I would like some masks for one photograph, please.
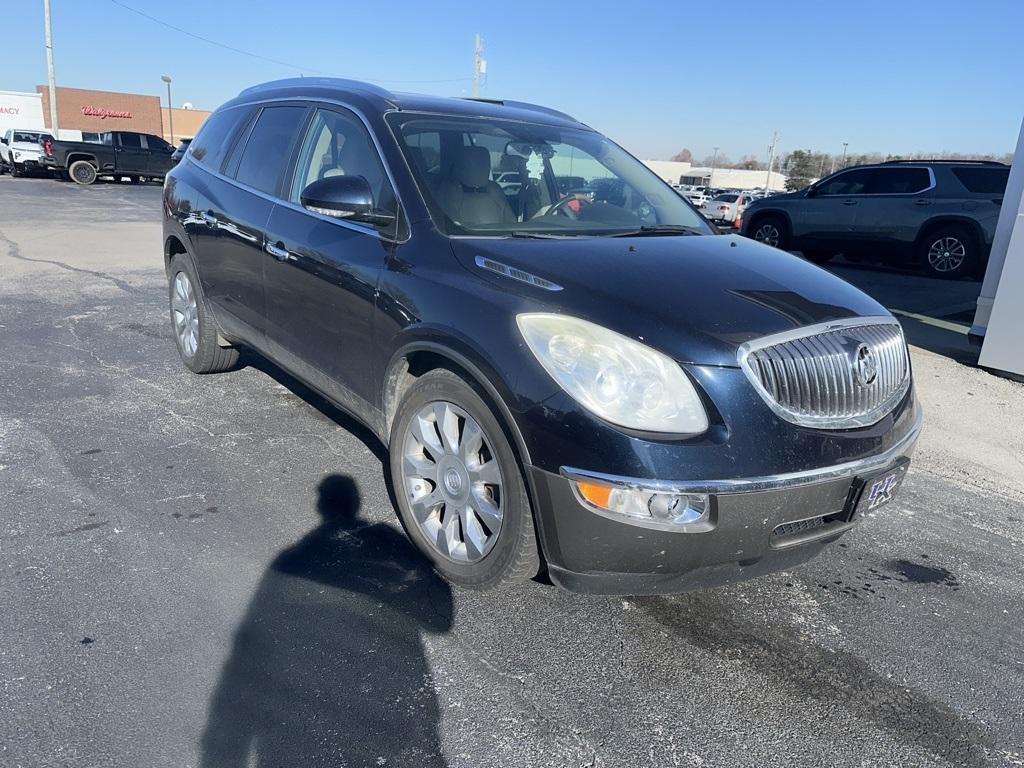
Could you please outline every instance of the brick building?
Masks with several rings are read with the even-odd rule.
[[[193,137],[209,113],[203,110],[174,108],[173,113],[174,136],[172,141],[166,106],[162,106],[160,96],[80,89],[56,86],[58,122],[62,135],[66,132],[82,132],[88,140],[92,134],[116,130],[132,131],[162,136],[172,144],[183,137]],[[47,85],[38,85],[36,90],[40,97],[44,124],[40,127],[50,128],[49,95]]]

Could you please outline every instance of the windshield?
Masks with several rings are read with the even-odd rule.
[[[650,170],[612,142],[593,131],[488,118],[393,113],[388,117],[437,227],[447,235],[510,236],[602,236],[635,231],[677,233],[688,230],[700,234],[712,234],[701,215]]]
[[[38,143],[42,134],[38,133],[20,132],[14,132],[12,140],[14,142]]]

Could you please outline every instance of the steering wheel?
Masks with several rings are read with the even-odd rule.
[[[544,215],[548,216],[563,215],[570,219],[575,220],[579,219],[579,214],[583,206],[592,204],[592,200],[586,196],[568,195],[551,206]],[[576,210],[573,209],[570,204],[576,202],[577,204]]]

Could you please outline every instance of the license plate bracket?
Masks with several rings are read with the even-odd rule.
[[[854,480],[841,519],[847,523],[858,519],[865,514],[876,510],[891,502],[901,487],[910,464],[910,458],[904,458],[886,469]]]

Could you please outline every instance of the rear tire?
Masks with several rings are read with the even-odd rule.
[[[787,250],[789,243],[788,227],[783,219],[777,216],[765,216],[757,218],[750,229],[752,239],[782,250]]]
[[[218,346],[218,329],[210,311],[192,262],[187,256],[177,255],[172,259],[170,271],[169,294],[171,327],[182,362],[191,371],[198,374],[215,373],[230,370],[237,364],[239,353],[238,348]]]
[[[980,256],[980,248],[974,235],[967,227],[956,225],[946,225],[931,231],[920,241],[918,256],[929,276],[945,279],[955,279],[975,274],[981,261]]]
[[[520,463],[494,411],[471,385],[448,369],[434,369],[413,382],[397,408],[390,437],[390,475],[400,518],[408,535],[443,577],[455,584],[477,589],[487,589],[532,578],[538,572],[540,563],[532,511]]]
[[[98,175],[97,170],[88,160],[79,160],[72,163],[68,170],[69,175],[74,182],[81,185],[92,185],[96,180]]]

